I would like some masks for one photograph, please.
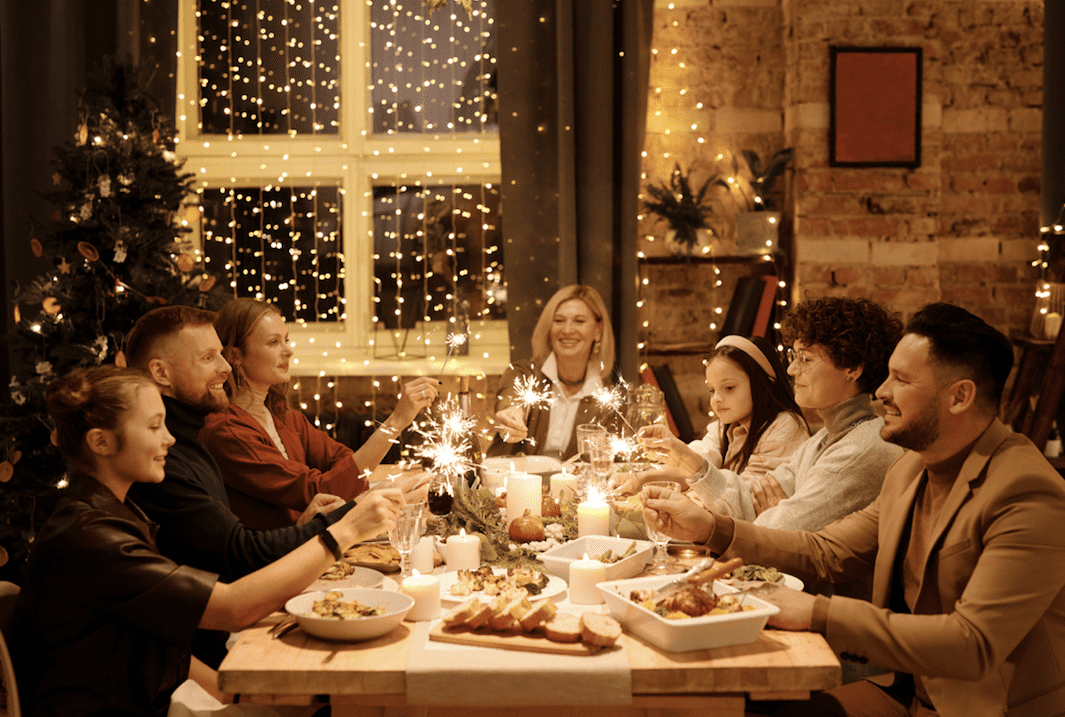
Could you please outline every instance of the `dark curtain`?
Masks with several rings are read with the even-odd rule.
[[[649,58],[653,18],[653,0],[497,0],[499,109],[502,164],[502,218],[508,291],[508,319],[512,357],[527,358],[531,355],[531,334],[543,305],[558,288],[575,282],[595,286],[607,303],[618,346],[617,364],[628,381],[637,377],[636,254],[636,222],[647,99]]]

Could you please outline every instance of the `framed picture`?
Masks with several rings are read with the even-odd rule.
[[[922,74],[922,49],[918,47],[847,47],[831,46],[830,51],[830,142],[829,165],[836,167],[898,167],[915,168],[920,166]]]

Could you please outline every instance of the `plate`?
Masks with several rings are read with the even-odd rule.
[[[458,574],[456,570],[439,574],[441,601],[449,603],[458,603],[475,596],[484,597],[484,593],[480,591],[474,592],[467,596],[458,596],[450,594],[450,588],[458,582]],[[539,595],[530,596],[530,599],[553,598],[564,592],[567,588],[567,582],[558,576],[548,575],[548,582]],[[493,568],[493,573],[497,575],[506,573],[506,568]]]
[[[348,588],[340,590],[343,601],[355,600],[365,605],[384,607],[385,612],[380,615],[351,619],[333,619],[314,616],[312,612],[314,601],[322,599],[327,591],[317,591],[302,594],[286,601],[285,610],[295,616],[300,627],[308,634],[326,640],[349,641],[363,641],[381,637],[396,628],[414,605],[413,598],[401,592],[382,589]]]
[[[388,543],[375,542],[358,545],[348,550],[345,554],[344,560],[355,566],[367,568],[384,573],[398,572],[400,568],[400,560],[398,552]]]
[[[562,578],[568,581],[570,562],[582,559],[585,554],[593,558],[609,550],[623,554],[635,541],[635,552],[621,561],[605,564],[605,580],[616,580],[638,576],[642,572],[651,558],[654,545],[649,541],[603,536],[584,536],[550,549],[540,554],[538,559],[543,562],[548,573]]]
[[[379,588],[383,587],[384,576],[378,570],[351,565],[351,573],[343,578],[333,579],[320,578],[313,582],[305,592],[312,591],[324,591],[349,588]]]

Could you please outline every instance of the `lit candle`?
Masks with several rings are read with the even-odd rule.
[[[578,536],[595,535],[610,536],[610,509],[607,503],[601,500],[589,500],[577,504]]]
[[[506,477],[509,471],[505,468],[501,466],[483,466],[481,469],[481,487],[488,488],[494,492],[505,487],[506,481]]]
[[[446,562],[448,571],[467,570],[477,570],[480,566],[480,540],[478,536],[466,534],[464,529],[460,529],[460,534],[449,536],[446,541]]]
[[[542,507],[542,478],[538,475],[533,475],[525,473],[511,473],[507,476],[506,521],[507,528],[515,518],[522,516],[527,509],[532,515],[540,516]]]
[[[415,569],[410,576],[401,583],[401,591],[414,599],[414,605],[405,618],[410,621],[424,621],[438,618],[441,612],[441,597],[439,579],[432,575],[422,575]]]
[[[578,486],[578,479],[577,475],[564,472],[552,475],[550,481],[550,486],[552,498],[556,500],[566,499],[571,501],[576,498]]]
[[[600,604],[604,601],[602,595],[596,587],[596,583],[605,582],[606,565],[599,560],[590,560],[586,553],[582,560],[573,561],[570,565],[568,587],[570,603],[584,605]]]

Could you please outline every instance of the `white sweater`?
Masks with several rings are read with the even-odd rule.
[[[883,420],[874,413],[869,396],[862,394],[819,412],[825,426],[812,436],[784,463],[768,473],[779,483],[787,498],[756,517],[749,485],[745,479],[732,471],[722,470],[705,461],[703,468],[688,480],[691,488],[707,506],[719,507],[723,501],[735,517],[772,528],[816,530],[869,504],[878,494],[888,467],[903,454],[903,449],[879,438]]]

